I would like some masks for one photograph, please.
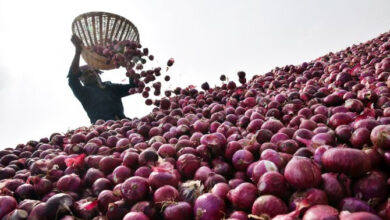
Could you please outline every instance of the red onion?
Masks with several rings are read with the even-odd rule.
[[[323,155],[321,161],[325,169],[332,172],[341,172],[353,176],[360,176],[370,170],[371,163],[369,160],[368,156],[361,151],[356,149],[342,148],[333,148],[326,151]]]
[[[274,163],[270,161],[266,160],[261,160],[253,167],[253,171],[251,176],[250,177],[256,184],[261,177],[261,176],[267,172],[272,171],[278,171],[278,169]]]
[[[330,117],[328,125],[333,128],[337,128],[336,127],[344,124],[348,124],[352,122],[353,120],[353,119],[350,114],[344,113],[336,113]]]
[[[148,178],[150,185],[154,188],[158,188],[164,185],[170,185],[176,187],[178,184],[178,180],[177,176],[176,176],[172,166],[168,164],[164,164],[153,168],[153,170],[150,174]]]
[[[283,123],[278,120],[274,119],[269,119],[268,121],[264,122],[262,126],[261,125],[261,129],[267,129],[273,133],[275,134],[277,131],[284,127]]]
[[[192,178],[194,175],[196,171],[200,166],[200,161],[195,155],[191,154],[182,154],[177,160],[176,165],[178,169],[184,176],[188,178]]]
[[[260,194],[265,195],[265,194],[269,194],[274,195],[278,197],[282,197],[286,195],[287,189],[287,184],[285,179],[283,175],[278,172],[274,171],[268,171],[262,175],[257,184],[257,188]]]
[[[320,184],[321,178],[321,174],[320,170],[316,164],[310,159],[303,157],[294,156],[288,163],[285,168],[284,175],[288,183],[294,187],[298,189],[304,189],[314,187]]]
[[[57,216],[59,216],[70,213],[70,207],[72,207],[74,202],[74,199],[70,196],[66,194],[62,193],[57,193],[59,194],[54,195],[48,199],[46,203],[46,207],[45,216],[49,219],[53,219]],[[31,212],[34,212],[34,208],[33,211]]]
[[[141,212],[143,213],[151,219],[152,219],[156,218],[157,214],[157,209],[153,203],[149,201],[142,201],[137,203],[132,206],[130,211],[133,212]]]
[[[348,213],[343,213],[343,211],[340,215],[340,220],[381,220],[381,218],[371,213],[366,212],[362,212]]]
[[[178,202],[178,203],[170,205],[167,207],[165,209],[163,215],[164,213],[164,219],[167,220],[186,219],[192,219],[193,214],[192,212],[192,208],[190,204],[186,202]]]
[[[351,139],[350,137],[350,142],[354,148],[362,149],[365,145],[369,145],[370,143],[370,135],[371,131],[366,128],[357,128],[352,134]]]
[[[128,167],[122,165],[117,167],[113,170],[113,177],[114,181],[116,184],[124,182],[126,179],[130,177],[132,172],[131,171]]]
[[[126,214],[123,218],[123,220],[149,220],[149,219],[144,213],[140,212],[130,212]]]
[[[374,210],[365,202],[359,199],[350,197],[347,197],[340,201],[339,205],[339,209],[341,210],[345,210],[351,212],[358,212],[362,211],[369,212],[374,212]]]
[[[256,186],[251,183],[242,183],[235,188],[229,191],[228,195],[227,196],[229,200],[232,204],[234,208],[241,210],[250,210],[254,201],[256,200],[257,196],[257,190]]]
[[[315,205],[308,209],[305,213],[302,220],[338,220],[338,214],[339,216],[338,210],[330,206],[326,205]]]
[[[0,196],[0,217],[2,218],[15,209],[16,209],[17,205],[17,202],[13,197],[9,196]]]
[[[370,137],[373,144],[377,147],[383,149],[389,149],[390,143],[390,133],[389,135],[390,129],[390,125],[378,125],[380,126],[376,126],[371,132],[371,133]]]
[[[351,180],[346,176],[344,174],[330,173],[325,173],[323,174],[322,175],[322,182],[321,187],[326,193],[329,200],[334,204],[338,204],[339,201],[350,194],[350,184]]]
[[[70,191],[77,192],[81,190],[81,181],[79,177],[75,174],[68,174],[70,175],[66,175],[60,178],[56,184],[57,188],[63,191]]]
[[[277,151],[270,149],[266,149],[261,153],[260,158],[262,160],[267,160],[273,162],[279,169],[283,168],[286,164],[287,163],[283,158]]]
[[[197,198],[193,207],[194,213],[195,218],[199,220],[218,220],[222,219],[225,215],[226,209],[224,201],[217,196],[211,193],[205,193]]]
[[[381,203],[387,198],[388,190],[387,175],[382,172],[374,171],[372,172],[366,176],[361,178],[354,183],[353,189],[356,197],[365,201],[369,202],[371,206],[375,207]]]
[[[287,207],[283,201],[276,197],[272,195],[265,195],[258,197],[253,204],[252,209],[252,215],[258,216],[259,217],[263,216],[267,216],[271,218],[277,215],[284,214],[288,212],[288,211]]]
[[[109,203],[111,203],[119,200],[120,198],[114,195],[112,191],[110,190],[103,190],[98,196],[98,206],[100,211],[104,213],[106,213],[108,208]]]
[[[321,190],[315,188],[311,188],[304,191],[296,191],[290,198],[290,203],[289,205],[291,210],[300,210],[304,211],[308,208],[314,205],[321,204],[327,204],[328,202],[327,196],[325,192]]]
[[[134,176],[129,178],[124,182],[122,183],[121,188],[121,193],[124,199],[130,202],[134,203],[143,199],[146,198],[149,193],[149,185],[146,179],[145,179],[141,177]]]
[[[227,197],[228,193],[230,190],[230,186],[226,183],[218,183],[216,184],[215,184],[213,188],[212,188],[210,192],[216,195],[222,199],[225,200]]]
[[[246,170],[250,163],[251,164],[254,159],[254,158],[251,152],[247,150],[239,150],[235,152],[232,157],[232,162],[234,166],[236,169],[241,171]]]
[[[126,203],[126,202],[122,200],[119,200],[109,204],[108,209],[106,214],[107,218],[107,219],[111,219],[115,220],[124,219],[124,217],[128,212],[129,214],[130,209]]]
[[[156,205],[160,207],[164,207],[167,204],[177,201],[179,197],[179,193],[177,189],[169,185],[166,185],[159,188],[155,191],[153,196],[153,200]]]

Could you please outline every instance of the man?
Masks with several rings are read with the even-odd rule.
[[[69,85],[77,99],[80,101],[87,114],[90,119],[91,123],[95,123],[98,119],[109,120],[119,120],[125,118],[123,106],[121,98],[129,95],[129,89],[136,87],[132,81],[128,84],[116,84],[109,82],[102,82],[99,74],[102,72],[87,65],[79,67],[80,56],[82,49],[82,42],[76,35],[72,35],[71,42],[75,45],[76,52],[71,65],[68,76],[69,81]]]

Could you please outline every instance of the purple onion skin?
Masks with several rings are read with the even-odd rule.
[[[2,218],[9,213],[14,210],[17,206],[17,202],[14,197],[8,196],[0,196],[0,218]]]
[[[192,210],[192,208],[190,204],[186,202],[178,202],[178,203],[170,205],[165,209],[163,214],[165,220],[188,219],[192,219],[193,215]]]
[[[235,209],[247,211],[250,210],[253,204],[257,197],[257,189],[255,185],[251,183],[246,182],[237,186],[236,188],[229,191],[228,196],[229,201],[230,201]]]
[[[377,148],[386,149],[390,149],[390,125],[378,125],[380,126],[376,126],[371,132],[370,137],[371,141]]]
[[[338,217],[339,213],[337,209],[333,208],[332,206],[326,205],[315,205],[307,210],[304,215],[302,220],[315,220],[313,219],[320,220],[336,220],[340,219]]]
[[[28,215],[28,212],[24,210],[20,209],[14,209],[13,211],[7,214],[5,218],[9,220],[23,220],[27,219]]]
[[[229,218],[233,219],[242,220],[248,220],[248,214],[246,212],[242,211],[235,211],[231,213],[229,217]]]
[[[358,212],[350,213],[345,213],[344,215],[343,211],[340,215],[340,220],[381,220],[381,218],[374,214],[367,212]]]
[[[249,165],[253,162],[254,158],[251,152],[247,150],[238,150],[233,154],[232,161],[233,164],[236,169],[241,171],[245,171]]]
[[[142,201],[137,203],[132,206],[130,211],[135,212],[142,212],[151,219],[155,219],[157,215],[157,207],[152,203],[154,202],[148,201]],[[192,213],[192,210],[191,211]]]
[[[134,176],[129,178],[124,182],[122,183],[121,188],[121,192],[124,199],[132,203],[145,199],[149,193],[149,184],[148,182],[145,178]]]
[[[74,202],[73,198],[67,194],[63,193],[58,193],[49,198],[46,203],[46,215],[49,219],[53,219],[57,216],[60,215],[69,214],[70,210],[70,207],[72,207]]]
[[[287,196],[288,192],[288,188],[287,183],[283,175],[278,172],[274,171],[269,171],[262,175],[257,184],[257,188],[260,194],[264,195],[269,194],[274,195],[280,198]]]
[[[322,177],[321,189],[325,191],[330,202],[337,205],[341,199],[351,194],[350,189],[350,185],[351,181],[347,176],[343,174],[333,173],[324,173],[323,172]]]
[[[344,173],[351,176],[356,177],[361,176],[371,169],[371,163],[367,155],[363,151],[356,149],[345,148],[341,148],[337,147],[338,148],[332,148],[326,151],[322,156],[321,161],[323,166],[327,171]]]
[[[311,188],[304,191],[296,191],[290,198],[290,202],[289,206],[291,210],[299,210],[304,211],[308,208],[314,205],[323,204],[325,205],[328,204],[328,201],[326,193],[322,190],[315,188]]]
[[[381,203],[384,202],[387,197],[388,191],[387,175],[382,172],[374,171],[367,175],[368,176],[363,177],[356,181],[353,187],[353,189],[355,196],[356,197],[363,200],[368,202],[369,201],[371,206],[375,207]]]
[[[46,212],[47,206],[45,202],[41,202],[43,203],[38,204],[32,208],[31,212],[29,214],[28,220],[44,220],[49,219],[51,218],[47,216],[47,210]]]
[[[111,203],[119,200],[120,198],[114,195],[112,191],[110,190],[104,190],[99,194],[98,198],[98,202],[99,210],[103,213],[105,214],[107,211],[109,203]]]
[[[126,214],[123,218],[123,220],[149,220],[149,219],[144,213],[140,212],[130,212]]]
[[[129,213],[130,209],[130,208],[127,203],[123,200],[119,200],[115,202],[109,204],[108,209],[106,215],[108,220],[118,220],[123,219],[126,214]]]
[[[277,215],[284,214],[288,212],[288,209],[285,203],[280,199],[272,195],[265,195],[258,197],[253,204],[252,209],[252,214],[256,216],[260,216],[264,214],[265,214],[272,218],[273,217]]]
[[[154,192],[153,199],[154,203],[159,207],[163,207],[166,203],[171,202],[177,201],[179,197],[179,193],[177,189],[169,185],[166,185],[159,188]]]
[[[227,197],[229,190],[230,192],[230,186],[226,183],[221,183],[223,182],[215,184],[213,188],[212,188],[210,192],[216,195],[222,199],[225,200]]]
[[[321,172],[318,166],[310,159],[303,157],[294,156],[288,163],[285,168],[284,175],[285,178],[289,184],[298,189],[305,189],[315,187],[320,184],[321,180]]]
[[[371,207],[365,202],[359,199],[351,197],[347,197],[340,201],[339,206],[339,210],[343,210],[351,212],[368,212],[375,213],[375,210]]]
[[[225,215],[226,211],[226,209],[224,201],[217,196],[213,194],[209,193],[205,193],[197,198],[194,205],[193,209],[195,218],[198,220],[218,220],[222,219]]]
[[[370,140],[370,135],[371,131],[366,128],[358,128],[353,132],[351,137],[350,138],[350,142],[354,148],[361,149],[366,145],[369,145],[371,141]]]

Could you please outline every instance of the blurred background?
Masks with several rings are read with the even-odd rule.
[[[272,1],[252,0],[241,1],[227,0],[205,0],[189,1],[171,0],[125,1],[117,0],[105,1],[97,0],[69,1],[28,0],[16,1],[0,0],[0,149],[50,136],[53,132],[65,132],[69,129],[91,125],[84,110],[69,88],[66,76],[74,54],[74,48],[71,42],[71,23],[77,15],[91,11],[106,11],[126,17],[136,25],[139,31],[142,46],[148,48],[155,58],[151,65],[165,67],[167,59],[174,57],[175,63],[169,71],[172,80],[164,85],[174,88],[195,85],[200,89],[200,85],[206,81],[212,86],[221,84],[219,77],[223,73],[231,80],[238,81],[237,71],[246,71],[248,80],[254,75],[266,73],[277,66],[298,65],[305,61],[310,61],[328,53],[338,51],[354,44],[362,43],[390,30],[390,1],[382,0],[334,0],[322,1],[300,0],[291,1],[287,0]],[[141,95],[137,94],[123,99],[125,114],[130,118],[141,117],[151,111],[152,106],[146,106]],[[127,83],[124,68],[104,72],[102,76],[103,81]]]

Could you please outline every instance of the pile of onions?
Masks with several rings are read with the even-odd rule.
[[[390,219],[390,77],[390,31],[371,40],[299,65],[288,65],[251,78],[243,71],[237,72],[238,82],[221,75],[221,85],[212,87],[207,82],[203,83],[200,90],[193,86],[174,89],[161,100],[155,100],[153,111],[141,118],[102,121],[98,120],[94,125],[82,127],[63,133],[56,133],[43,138],[0,150],[0,219],[34,219],[147,220],[163,219],[232,220],[263,219],[283,220],[340,219]],[[133,62],[145,62],[144,58],[154,59],[146,49],[128,42],[118,43],[99,49],[120,67],[128,59],[138,56]],[[143,66],[134,63],[127,67],[128,76],[134,78],[145,98],[151,87],[146,85],[161,75],[161,70],[142,70]],[[157,91],[162,85],[155,82],[152,87]],[[168,60],[167,67],[173,66],[174,60]],[[121,57],[124,52],[127,58]]]

